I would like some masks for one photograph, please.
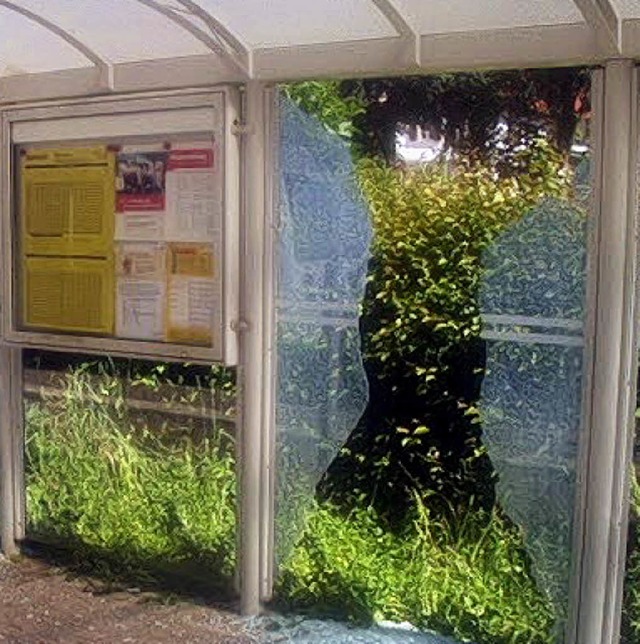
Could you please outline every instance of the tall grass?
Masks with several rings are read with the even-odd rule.
[[[311,515],[308,529],[286,566],[280,580],[280,592],[289,607],[364,622],[382,619],[411,622],[419,627],[480,644],[534,643],[540,644],[552,642],[555,619],[551,602],[538,591],[529,573],[521,534],[496,512],[471,511],[455,520],[433,520],[423,502],[417,500],[414,520],[400,533],[387,530],[373,509],[363,509],[345,515],[337,508],[326,505],[316,507]]]
[[[26,412],[27,512],[29,533],[68,544],[79,559],[117,574],[132,576],[164,574],[181,567],[205,573],[218,589],[229,589],[235,562],[235,511],[236,485],[232,441],[220,432],[196,444],[184,437],[177,443],[164,440],[147,428],[137,429],[129,424],[118,378],[105,375],[98,384],[81,370],[66,379],[65,398],[27,404]],[[105,395],[110,395],[113,405],[105,405]]]
[[[80,370],[67,377],[65,397],[27,405],[27,496],[29,532],[66,544],[81,562],[102,573],[140,580],[162,580],[179,569],[200,574],[219,591],[229,591],[236,558],[235,543],[236,479],[232,440],[220,432],[199,443],[163,439],[152,431],[129,422],[119,379],[105,375],[98,382]],[[431,629],[479,644],[545,644],[552,641],[554,618],[551,603],[539,593],[529,573],[521,533],[496,512],[470,511],[449,521],[433,519],[423,501],[415,498],[413,515],[403,529],[391,529],[372,508],[361,508],[348,513],[326,502],[315,505],[309,517],[307,530],[282,567],[277,593],[285,607],[364,622],[380,619],[407,620],[424,629]],[[115,404],[106,406],[105,395]]]

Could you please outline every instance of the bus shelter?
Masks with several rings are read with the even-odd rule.
[[[593,222],[588,251],[586,319],[582,334],[584,369],[569,642],[594,643],[617,641],[624,569],[636,369],[636,237],[637,61],[640,57],[640,2],[636,0],[538,0],[526,3],[507,0],[315,0],[250,0],[241,3],[222,0],[0,0],[1,227],[0,470],[2,550],[10,556],[24,536],[24,478],[21,391],[22,350],[26,348],[238,365],[242,395],[239,428],[240,506],[240,583],[242,611],[253,616],[271,596],[274,572],[274,407],[279,171],[277,83],[307,79],[364,77],[538,67],[589,66],[592,70],[595,166],[591,174]]]

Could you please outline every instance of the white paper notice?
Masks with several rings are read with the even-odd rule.
[[[182,170],[184,171],[167,173],[167,238],[173,241],[213,241],[215,234],[214,215],[216,209],[215,184],[211,172]]]
[[[164,318],[165,286],[162,282],[131,279],[123,279],[118,281],[117,290],[117,301],[116,332],[118,337],[135,339],[164,341]]]
[[[166,239],[172,241],[195,242],[212,242],[221,236],[222,200],[214,160],[214,150],[211,146],[207,148],[179,149],[172,149],[169,156],[166,177]]]
[[[119,337],[148,340],[165,340],[166,266],[166,246],[161,243],[120,243],[117,247],[117,288],[116,333]]]
[[[129,240],[138,240],[161,241],[165,240],[165,221],[166,217],[164,212],[146,212],[142,213],[130,212],[120,212],[116,214],[115,231],[115,239],[124,241]]]

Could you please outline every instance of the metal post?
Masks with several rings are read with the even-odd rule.
[[[17,554],[16,539],[24,538],[23,505],[23,486],[24,482],[22,450],[23,446],[22,436],[21,391],[21,350],[0,345],[0,538],[3,555],[10,556]]]
[[[617,60],[607,63],[604,72],[604,99],[600,188],[596,198],[596,250],[594,266],[595,289],[590,306],[595,306],[590,417],[586,463],[586,483],[577,630],[576,641],[582,644],[610,644],[618,640],[619,634],[615,632],[616,614],[619,610],[619,588],[624,575],[624,530],[626,505],[622,500],[624,478],[620,471],[626,468],[630,407],[634,395],[635,256],[634,168],[635,148],[635,77],[633,61]]]
[[[274,572],[275,473],[276,447],[276,327],[275,304],[277,293],[276,279],[277,267],[278,202],[279,164],[278,156],[279,130],[277,107],[277,90],[268,87],[265,91],[265,131],[266,167],[269,171],[265,173],[266,190],[264,240],[264,261],[263,268],[264,278],[263,303],[264,336],[263,353],[263,420],[261,512],[261,552],[260,556],[261,600],[266,603],[272,599]]]
[[[263,357],[265,348],[263,311],[265,287],[264,259],[266,196],[265,166],[266,150],[265,141],[264,86],[257,82],[249,82],[246,87],[244,124],[243,182],[242,193],[244,197],[241,232],[241,316],[243,329],[240,349],[243,398],[240,456],[241,483],[240,488],[240,568],[241,612],[245,615],[257,615],[260,610],[260,578],[262,463],[264,419]]]

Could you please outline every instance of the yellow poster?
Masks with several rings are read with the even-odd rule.
[[[113,284],[113,264],[110,260],[65,258],[29,257],[24,262],[24,300],[23,307],[25,324],[39,329],[100,334],[107,335],[113,332],[114,291]]]
[[[105,151],[102,159],[89,165],[82,165],[91,149],[62,150],[39,150],[35,161],[32,154],[27,154],[24,159],[22,179],[23,187],[22,193],[24,252],[28,255],[106,257],[111,254],[114,226],[115,195],[114,190],[114,155]],[[68,165],[62,165],[63,160],[57,157],[58,152],[64,152],[63,158]],[[52,165],[47,167],[39,165],[48,159]],[[98,156],[98,149],[93,156]]]
[[[214,316],[221,306],[221,300],[216,281],[213,252],[210,244],[170,243],[168,247],[168,295],[167,318],[167,341],[191,343],[211,346],[213,337]]]
[[[22,184],[21,197],[23,298],[23,322],[26,326],[42,329],[107,335],[113,333],[114,308],[113,239],[115,198],[114,183],[114,154],[105,147],[80,148],[37,149],[25,152],[22,157]]]

